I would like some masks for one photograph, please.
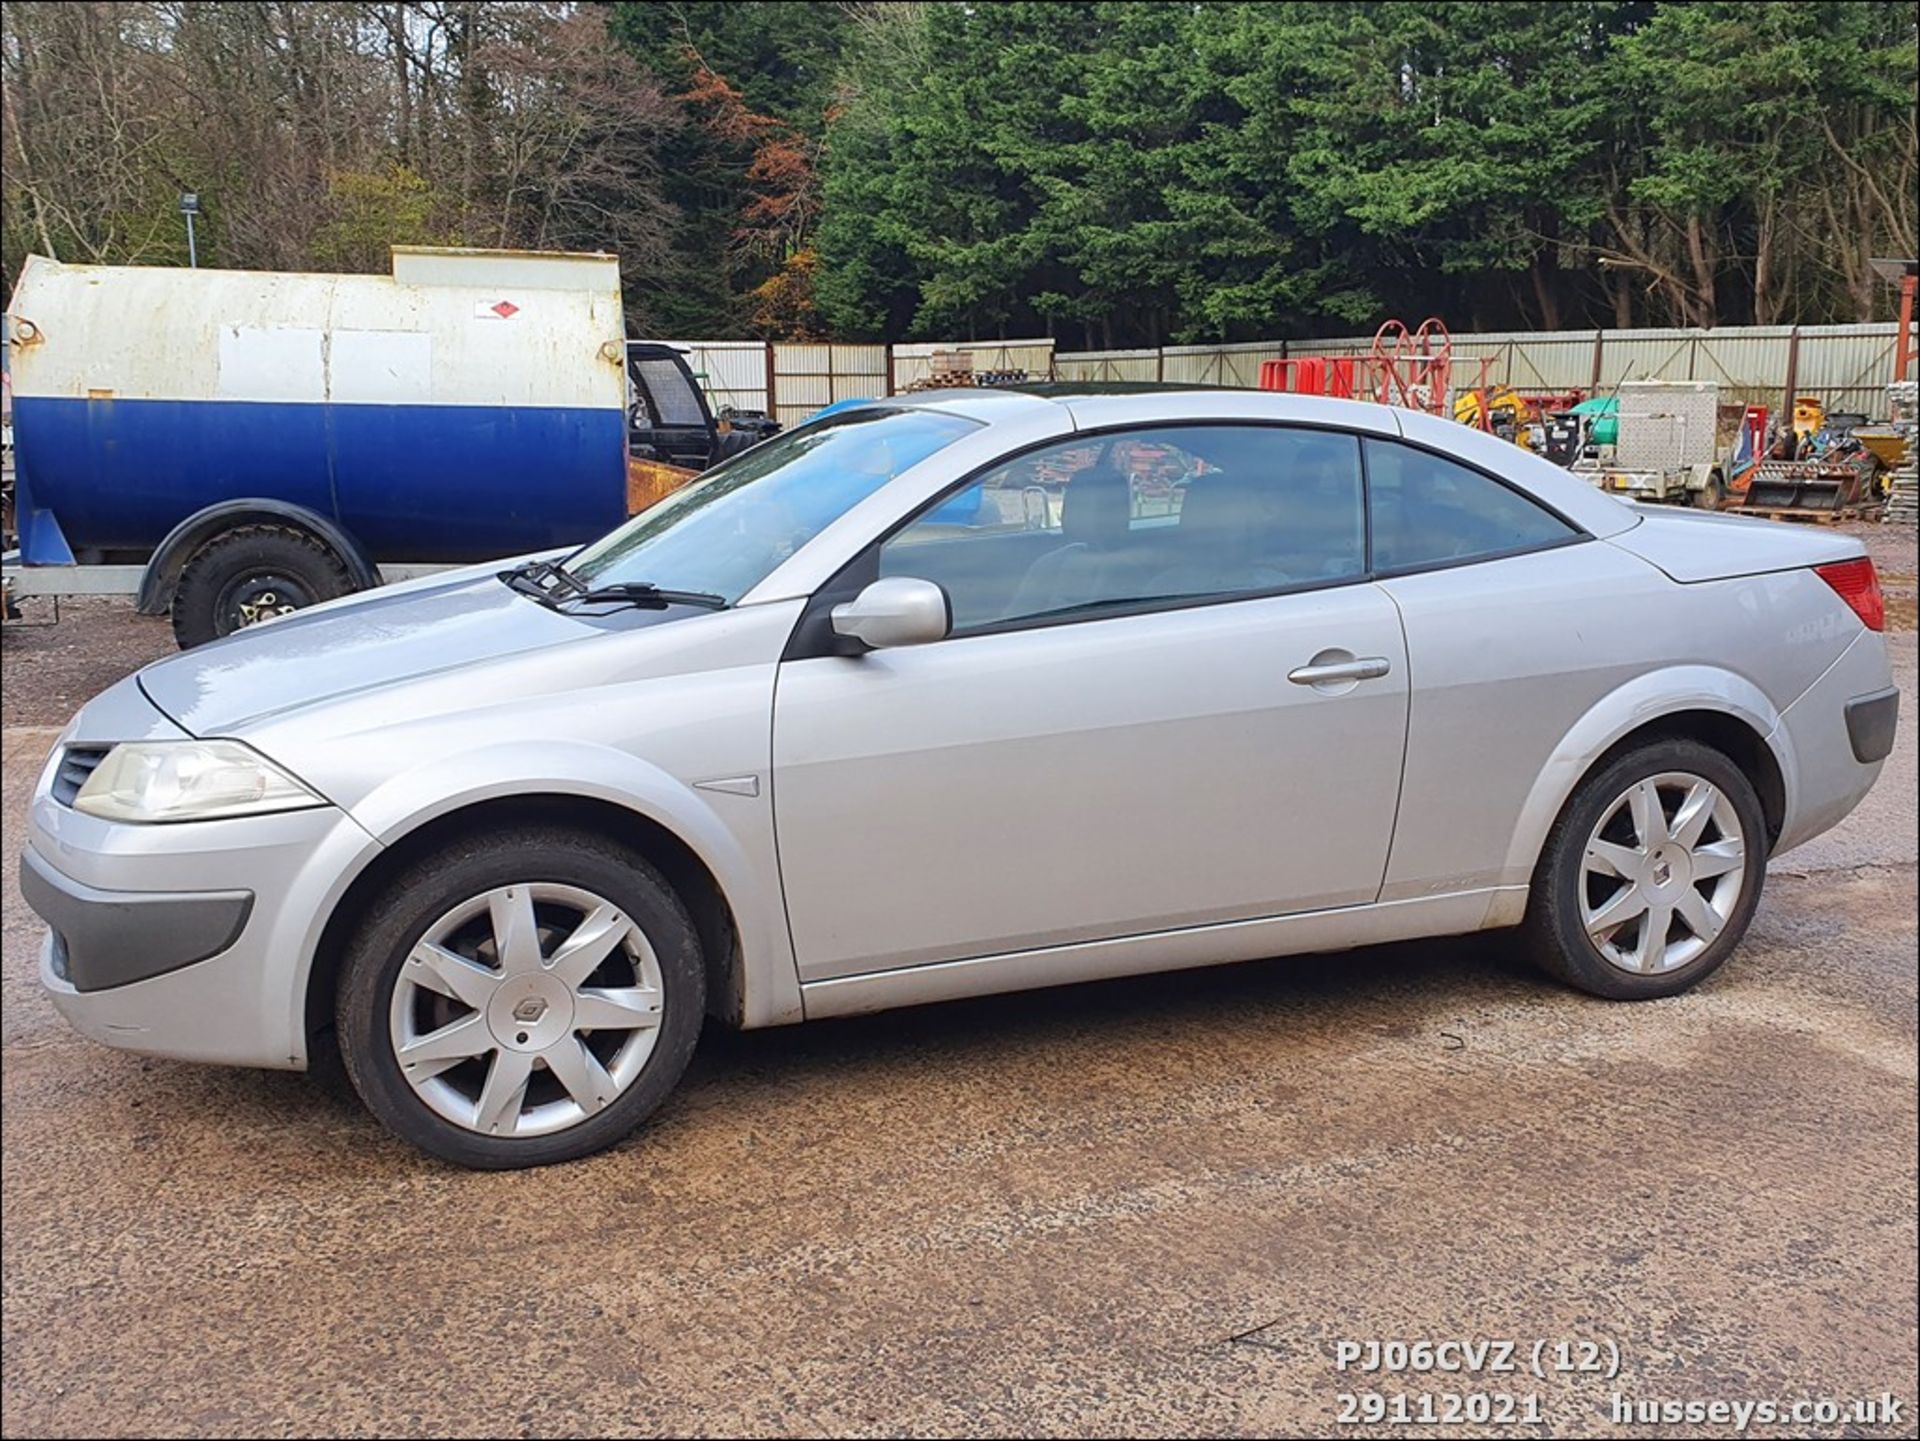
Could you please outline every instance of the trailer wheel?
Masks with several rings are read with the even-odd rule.
[[[1710,474],[1698,494],[1697,505],[1705,510],[1718,512],[1726,507],[1726,491],[1723,479],[1719,471]]]
[[[280,525],[241,525],[215,534],[191,554],[181,574],[171,604],[171,620],[177,644],[186,650],[263,620],[349,593],[354,587],[347,565],[330,547],[307,531]]]

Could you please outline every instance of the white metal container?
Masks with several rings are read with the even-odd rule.
[[[625,517],[625,337],[616,257],[396,247],[392,275],[345,275],[69,265],[33,256],[24,268],[9,310],[23,556],[32,564],[71,561],[77,553],[151,550],[182,517],[221,500],[265,496],[307,507],[347,528],[375,558],[464,560],[592,537]]]

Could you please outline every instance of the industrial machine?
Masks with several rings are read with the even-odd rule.
[[[1639,381],[1622,383],[1618,391],[1615,437],[1610,453],[1584,454],[1571,467],[1602,489],[1636,499],[1721,509],[1728,495],[1726,476],[1720,464],[1718,433],[1719,389],[1714,382]]]
[[[1573,409],[1585,394],[1579,390],[1554,392],[1524,391],[1510,385],[1485,385],[1458,392],[1453,405],[1454,420],[1495,435],[1568,466],[1577,457],[1582,426],[1571,422]]]
[[[1816,396],[1796,396],[1789,419],[1770,445],[1750,443],[1745,433],[1728,468],[1734,500],[1742,511],[1790,519],[1834,520],[1858,516],[1880,507],[1887,497],[1888,463],[1874,439],[1857,432],[1890,429],[1865,427],[1863,415],[1827,413]]]
[[[1264,390],[1365,400],[1442,415],[1449,414],[1454,392],[1452,340],[1445,324],[1432,316],[1413,331],[1396,318],[1381,324],[1366,355],[1306,357],[1262,361],[1257,386]],[[1491,356],[1479,359],[1479,373],[1471,388],[1485,390]]]

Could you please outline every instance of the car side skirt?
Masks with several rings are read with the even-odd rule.
[[[1524,909],[1526,886],[1491,888],[1247,921],[1216,924],[839,977],[801,985],[806,1019],[856,1015],[904,1006],[1102,979],[1473,932],[1513,921]]]

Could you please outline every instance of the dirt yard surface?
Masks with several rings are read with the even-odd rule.
[[[1904,1420],[1848,1434],[1914,1435],[1916,1303],[1916,652],[1912,629],[1889,638],[1904,696],[1901,744],[1870,802],[1836,832],[1775,861],[1754,930],[1739,957],[1694,994],[1637,1007],[1591,1001],[1540,981],[1490,937],[1235,966],[743,1035],[710,1030],[684,1086],[647,1131],[608,1155],[544,1172],[477,1176],[433,1164],[391,1140],[342,1093],[306,1078],[149,1061],[83,1043],[56,1016],[34,979],[38,927],[13,883],[26,798],[56,727],[85,696],[169,644],[163,624],[67,608],[59,628],[5,635],[2,1263],[5,1435],[258,1434],[1331,1433],[1351,1395],[1537,1397],[1541,1424],[1338,1428],[1352,1435],[1615,1435],[1610,1398],[1636,1402],[1900,1397]],[[1396,1376],[1335,1368],[1342,1340],[1518,1342],[1519,1372]],[[1529,1374],[1534,1342],[1617,1345],[1619,1375]],[[1916,571],[1911,531],[1868,536],[1891,590]],[[1679,1425],[1637,1434],[1724,1435],[1729,1426]],[[1753,1424],[1749,1435],[1810,1434],[1807,1426]]]
[[[0,722],[7,726],[63,726],[80,706],[115,680],[176,649],[168,619],[135,615],[129,599],[83,598],[60,601],[57,611],[50,600],[36,599],[23,603],[20,622],[7,622],[0,643],[4,676],[0,683]]]

